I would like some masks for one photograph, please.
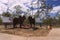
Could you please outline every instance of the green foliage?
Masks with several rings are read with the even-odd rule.
[[[34,16],[35,16],[35,18],[39,17],[40,11],[38,10]]]
[[[22,7],[20,5],[18,5],[14,6],[14,8],[18,10]]]
[[[24,23],[29,24],[29,20],[27,18],[24,22]]]
[[[15,8],[17,13],[18,12],[21,10],[21,6],[20,5],[16,5],[15,7],[14,5],[14,10]]]
[[[43,20],[43,23],[49,25],[52,23],[52,19],[48,18],[50,19],[47,19]]]
[[[0,17],[0,24],[2,24],[2,19]]]
[[[3,12],[2,16],[9,17],[12,15],[8,12]]]

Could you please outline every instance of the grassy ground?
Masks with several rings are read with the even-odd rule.
[[[60,25],[54,25],[53,28],[60,28]]]
[[[23,29],[19,28],[11,29],[7,28],[9,29],[5,29],[3,25],[1,25],[0,28],[0,33],[4,33],[16,35],[21,36],[25,36],[29,37],[34,36],[47,36],[47,34],[48,34],[50,30],[46,29],[46,27],[42,27],[42,29],[38,26],[36,26],[40,28],[36,30],[31,29],[33,28],[27,29]]]

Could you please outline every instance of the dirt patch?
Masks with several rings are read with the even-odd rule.
[[[31,29],[33,28],[27,29],[16,28],[14,29],[6,29],[1,26],[0,29],[0,33],[4,33],[16,35],[20,36],[24,36],[29,37],[34,36],[38,37],[36,36],[47,36],[47,34],[48,34],[50,30],[42,28],[43,29],[40,28],[36,30]]]

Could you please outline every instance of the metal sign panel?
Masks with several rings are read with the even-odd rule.
[[[8,18],[10,17],[2,17],[3,24],[4,23],[8,23],[13,22]]]

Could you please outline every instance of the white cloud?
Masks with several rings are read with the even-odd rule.
[[[9,5],[11,10],[14,9],[12,7],[19,4],[19,5],[23,7],[22,9],[27,10],[25,9],[29,9],[22,3],[29,3],[26,5],[30,6],[32,5],[30,5],[32,0],[4,0],[0,0],[1,1],[0,3],[0,11],[1,11],[5,10],[6,12],[7,7],[3,4],[1,2],[5,3],[7,3],[9,1]],[[51,12],[51,13],[55,13],[59,11],[60,11],[60,6],[53,7],[53,10]],[[34,4],[35,7],[37,7],[36,4],[37,1],[35,1]],[[34,13],[36,12],[35,10]],[[53,0],[55,1],[57,0]],[[1,8],[2,8],[2,9],[1,10]]]
[[[27,7],[22,4],[25,3],[31,3],[32,0],[0,0],[0,6],[4,6],[3,7],[2,9],[6,9],[7,6],[2,3],[7,3],[9,1],[8,5],[9,3],[8,7],[9,5],[11,10],[12,8],[12,7],[18,4],[24,8],[25,9],[27,9]],[[0,9],[1,11],[1,7]]]
[[[60,6],[53,7],[53,10],[50,12],[53,13],[58,13],[56,12],[60,11]]]
[[[0,0],[0,2],[8,3],[7,2],[9,1],[7,0]]]

